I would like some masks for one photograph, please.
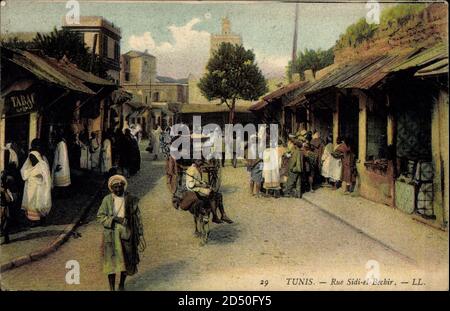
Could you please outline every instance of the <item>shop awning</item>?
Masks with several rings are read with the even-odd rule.
[[[84,81],[58,69],[47,57],[42,57],[27,51],[8,49],[1,47],[1,56],[3,60],[9,61],[23,68],[33,74],[39,79],[74,91],[93,95],[96,93],[83,84]]]
[[[304,92],[306,94],[310,94],[329,88],[336,87],[351,78],[360,73],[365,69],[371,66],[380,60],[383,57],[376,57],[365,60],[353,62],[342,65],[334,70],[329,74],[318,80],[312,83]]]
[[[403,62],[391,69],[390,72],[396,72],[409,69],[416,68],[422,68],[445,59],[448,59],[448,47],[444,43],[440,43],[436,45],[412,56]]]
[[[439,61],[431,65],[426,67],[419,70],[415,73],[415,76],[420,77],[428,76],[443,75],[448,74],[448,68],[449,70],[448,62],[448,58]]]
[[[405,60],[409,55],[385,55],[380,57],[369,66],[356,73],[343,81],[336,85],[337,88],[347,88],[370,89],[388,75],[392,67],[397,65]]]
[[[84,71],[80,69],[74,64],[61,60],[59,61],[55,59],[51,58],[47,58],[47,61],[54,65],[55,67],[59,68],[74,77],[84,82],[85,83],[92,84],[100,86],[117,86],[114,82],[101,78],[89,72]]]
[[[250,106],[249,110],[252,111],[258,111],[262,109],[268,105],[269,103],[268,101],[262,100],[256,103],[251,106]]]
[[[298,91],[302,89],[307,87],[310,83],[307,81],[296,81],[280,88],[262,97],[262,99],[256,103],[251,106],[250,106],[249,110],[252,111],[257,111],[264,108],[265,107],[270,103],[293,91]]]

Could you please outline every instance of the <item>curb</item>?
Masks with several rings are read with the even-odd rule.
[[[30,254],[16,258],[5,263],[0,266],[0,273],[7,272],[5,271],[11,270],[29,263],[35,261],[39,260],[44,257],[54,252],[68,240],[70,236],[80,224],[81,220],[85,217],[86,213],[92,208],[93,204],[101,193],[104,185],[98,189],[95,194],[93,194],[88,203],[81,211],[81,213],[74,219],[72,223],[67,225],[63,230],[61,234],[56,237],[49,245],[37,251],[31,252]]]

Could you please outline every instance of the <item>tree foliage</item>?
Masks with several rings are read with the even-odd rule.
[[[382,27],[391,27],[396,25],[401,26],[405,24],[415,16],[421,13],[425,8],[427,4],[421,3],[416,4],[400,4],[390,8],[384,9],[380,17],[380,23]]]
[[[317,50],[309,49],[305,49],[305,51],[299,53],[296,62],[293,67],[291,61],[288,63],[287,74],[290,80],[294,73],[299,73],[303,79],[305,70],[311,69],[314,75],[317,71],[330,65],[334,62],[334,53],[332,48],[331,48],[327,50],[323,50],[319,49]]]
[[[346,29],[345,33],[341,35],[336,43],[337,48],[351,47],[355,47],[363,42],[370,39],[374,36],[376,30],[377,30],[378,26],[374,24],[368,24],[365,18],[361,18],[355,23],[351,25]]]
[[[246,50],[242,45],[233,45],[229,43],[222,43],[209,60],[206,68],[207,72],[199,81],[198,86],[202,94],[209,100],[220,100],[221,104],[226,104],[230,109],[230,122],[233,122],[235,106],[236,101],[240,99],[245,100],[255,100],[268,91],[265,78],[255,62],[255,54],[250,50]]]
[[[19,39],[16,37],[6,40],[2,40],[2,44],[6,47],[27,50],[39,50],[47,56],[60,60],[65,56],[71,62],[75,64],[81,69],[85,71],[91,72],[103,78],[107,78],[106,67],[101,57],[97,55],[92,56],[92,52],[85,44],[79,33],[72,32],[68,30],[59,30],[55,28],[52,32],[45,34],[38,33],[33,39],[32,41],[26,41]]]

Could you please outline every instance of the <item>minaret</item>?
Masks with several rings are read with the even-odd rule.
[[[230,19],[229,21],[228,17],[224,17],[226,18],[222,18],[222,34],[225,35],[229,35],[231,32],[231,28]]]

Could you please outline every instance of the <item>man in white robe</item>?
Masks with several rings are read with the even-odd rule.
[[[52,167],[52,173],[53,187],[67,187],[71,185],[71,181],[69,159],[68,154],[67,145],[64,139],[59,135],[58,138],[59,141],[55,150],[54,159]]]
[[[48,164],[38,151],[31,151],[29,157],[26,161],[21,169],[21,176],[25,182],[22,203],[22,208],[25,212],[27,217],[30,221],[37,222],[41,220],[41,218],[47,216],[50,211],[52,206],[51,195],[51,187],[52,185],[50,171]]]
[[[332,182],[336,182],[341,180],[342,170],[342,163],[341,159],[335,158],[332,154],[334,150],[331,138],[327,138],[327,144],[324,149],[321,160],[322,160],[322,167],[321,172],[322,176],[326,179],[327,183]]]
[[[155,159],[157,159],[158,155],[160,152],[160,141],[162,130],[160,126],[158,125],[157,129],[156,129],[152,131],[153,141],[153,154],[155,155]]]
[[[280,163],[277,148],[269,147],[263,153],[263,174],[264,182],[263,187],[267,190],[274,190],[278,192],[281,188],[280,187],[280,182],[279,165]]]
[[[97,133],[92,132],[91,134],[90,145],[90,157],[91,169],[94,170],[98,170],[100,165],[100,156],[101,146],[98,138],[96,134]]]
[[[111,140],[108,138],[106,138],[103,143],[102,147],[101,158],[101,172],[103,173],[107,173],[112,167],[112,149]]]

